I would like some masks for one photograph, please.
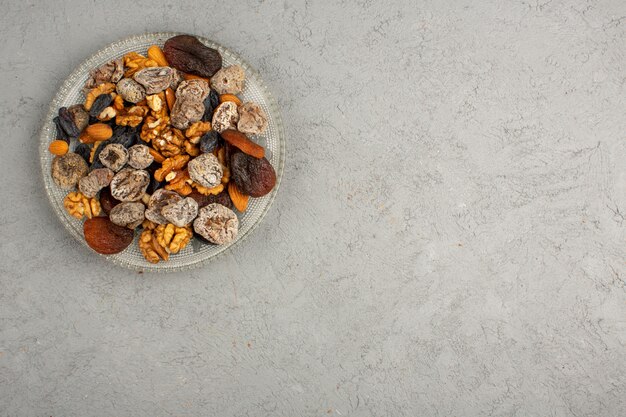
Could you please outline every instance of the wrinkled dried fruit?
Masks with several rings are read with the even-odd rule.
[[[179,201],[164,206],[161,210],[162,215],[168,222],[173,224],[178,227],[183,227],[194,220],[198,213],[198,203],[192,198],[187,197]]]
[[[126,228],[114,224],[107,217],[95,217],[85,221],[83,228],[85,240],[90,247],[98,253],[108,255],[118,253],[122,251],[132,243],[134,236],[134,232]]]
[[[200,140],[200,148],[201,152],[206,153],[211,153],[218,146],[220,138],[218,132],[211,130],[203,135]]]
[[[89,163],[89,159],[91,151],[91,147],[87,144],[78,143],[73,152],[79,155],[85,160],[85,162]]]
[[[169,191],[164,189],[157,189],[150,198],[148,204],[148,208],[145,213],[145,217],[152,222],[159,224],[166,224],[167,220],[162,216],[161,212],[162,208],[168,205],[182,200],[179,194],[173,191]]]
[[[211,87],[216,90],[220,94],[238,94],[242,92],[244,88],[245,76],[245,71],[240,65],[232,65],[218,71],[211,79]]]
[[[59,121],[60,125],[67,135],[71,137],[78,137],[80,131],[76,125],[74,119],[72,115],[66,107],[61,107],[58,112]]]
[[[145,206],[140,202],[122,202],[114,207],[111,211],[109,217],[112,222],[117,225],[133,229],[139,225],[144,221],[145,217],[144,218]]]
[[[107,63],[97,68],[90,70],[90,76],[85,85],[85,89],[88,90],[92,89],[97,86],[104,83],[116,83],[122,78],[124,66],[122,57]]]
[[[213,113],[214,111],[220,103],[220,99],[218,94],[215,90],[211,89],[204,101],[205,110],[201,120],[204,121],[212,121]]]
[[[149,185],[150,177],[146,171],[142,170],[127,169],[122,170],[116,174],[110,184],[111,190],[111,195],[116,199],[120,201],[136,201],[140,200]]]
[[[151,155],[148,147],[144,145],[139,144],[133,146],[128,149],[128,154],[129,158],[128,162],[131,167],[138,169],[144,169],[151,165],[154,160],[153,156]]]
[[[67,142],[63,140],[55,140],[50,143],[48,150],[49,149],[50,153],[51,153],[58,156],[64,155],[68,152],[69,148],[69,146]]]
[[[78,187],[81,193],[87,197],[92,198],[103,188],[109,185],[114,175],[113,171],[108,168],[101,168],[93,170],[86,176],[79,180]]]
[[[231,173],[231,177],[241,192],[252,197],[260,197],[269,193],[273,188],[276,182],[276,175],[273,167],[266,158],[256,158],[241,152],[231,156],[231,163],[230,167]]]
[[[136,143],[138,139],[138,128],[129,126],[116,126],[113,130],[113,135],[107,143],[116,143],[121,145],[128,149]]]
[[[211,188],[220,184],[223,173],[223,169],[216,156],[210,153],[206,153],[200,155],[189,162],[187,166],[190,178],[195,182],[205,187]]]
[[[99,159],[102,163],[105,166],[116,172],[123,168],[128,161],[129,157],[129,153],[123,145],[119,144],[107,144],[104,148],[99,155]]]
[[[71,116],[74,123],[79,131],[82,131],[88,125],[89,119],[89,114],[85,110],[82,104],[76,104],[68,108],[68,111]]]
[[[79,180],[87,174],[88,170],[87,164],[82,157],[74,153],[67,153],[62,156],[56,156],[53,160],[51,166],[51,175],[55,183],[60,187],[66,189],[72,188],[77,184]]]
[[[226,101],[228,102],[221,103],[216,109],[213,115],[212,122],[212,128],[219,133],[225,130],[230,129],[236,129],[236,126],[239,119],[239,115],[238,113],[237,106],[234,102]]]
[[[263,158],[265,154],[265,151],[263,147],[253,142],[245,136],[246,135],[236,130],[229,129],[221,132],[221,137],[227,142],[232,145],[236,147],[243,152],[247,154],[256,158]]]
[[[137,103],[143,100],[146,96],[146,92],[143,86],[134,80],[129,78],[122,78],[117,84],[116,90],[118,94],[122,96],[124,100],[125,100],[131,103]]]
[[[53,122],[55,125],[56,132],[55,137],[57,139],[63,140],[69,143],[70,142],[70,138],[69,136],[62,127],[60,123],[60,119],[59,116],[57,116],[53,118]]]
[[[243,212],[246,210],[249,200],[249,196],[242,193],[235,184],[234,182],[230,182],[228,188],[228,192],[232,202],[234,206],[238,211]]]
[[[135,73],[133,79],[144,87],[146,94],[156,94],[164,90],[170,86],[174,74],[172,68],[163,66],[164,67],[157,67],[145,68]]]
[[[197,217],[193,224],[194,230],[198,234],[212,243],[220,245],[232,242],[237,237],[239,223],[236,214],[228,208],[219,204],[210,204],[200,210]]]
[[[113,102],[113,97],[109,94],[101,94],[96,98],[89,111],[89,116],[96,117],[106,108]]]
[[[179,35],[169,39],[165,43],[163,51],[167,60],[171,66],[184,72],[198,75],[204,77],[211,77],[222,67],[222,59],[218,51],[204,45],[196,38],[189,35]]]
[[[109,215],[112,209],[116,206],[121,203],[120,201],[115,199],[112,195],[109,187],[106,187],[101,190],[100,194],[99,199],[102,209],[105,213],[105,214]]]
[[[188,128],[190,124],[201,120],[205,110],[203,102],[210,90],[207,81],[197,80],[182,81],[176,91],[176,99],[171,114],[171,124],[178,129],[184,129]]]
[[[233,208],[233,204],[227,190],[224,191],[216,195],[208,194],[210,195],[204,195],[200,193],[196,190],[195,190],[187,197],[195,199],[198,204],[199,208],[205,207],[210,204],[217,203],[222,205],[231,209]]]
[[[241,132],[245,134],[257,135],[262,133],[266,130],[268,123],[267,115],[261,107],[255,103],[251,102],[247,102],[238,107],[239,116],[239,120],[236,128]]]

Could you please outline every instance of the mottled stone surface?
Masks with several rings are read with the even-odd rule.
[[[231,2],[227,5],[153,0],[101,3],[70,1],[47,7],[27,2],[5,2],[0,19],[2,161],[0,165],[0,415],[15,416],[536,416],[626,416],[626,19],[626,3],[617,0],[485,1]],[[73,240],[52,213],[38,177],[37,132],[48,105],[63,79],[84,59],[109,42],[136,32],[172,30],[206,35],[241,53],[263,75],[281,106],[289,142],[283,185],[265,221],[243,245],[205,268],[167,276],[133,273],[111,265]]]

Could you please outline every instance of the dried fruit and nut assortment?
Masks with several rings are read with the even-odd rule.
[[[181,35],[168,39],[162,49],[154,44],[143,54],[132,52],[92,70],[84,88],[85,102],[61,108],[53,120],[57,134],[48,149],[54,156],[51,166],[51,176],[57,186],[68,191],[63,206],[72,217],[84,220],[84,238],[90,247],[100,254],[116,254],[132,244],[137,228],[139,249],[149,263],[157,263],[182,250],[194,236],[209,244],[222,245],[232,242],[237,237],[239,222],[235,211],[244,212],[250,199],[267,195],[275,187],[276,173],[265,155],[265,149],[254,141],[255,136],[263,134],[268,124],[267,115],[257,103],[242,101],[238,95],[244,91],[245,70],[237,65],[222,67],[222,59],[218,51],[206,46],[193,36]]]

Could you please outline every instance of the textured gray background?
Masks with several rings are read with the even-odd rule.
[[[543,1],[319,2],[184,2],[148,1],[88,3],[81,0],[44,8],[36,2],[1,0],[0,5],[0,123],[2,127],[0,179],[0,416],[27,416],[621,416],[626,415],[626,139],[626,4],[622,1]],[[288,152],[283,185],[265,222],[241,247],[205,268],[169,276],[132,273],[108,264],[73,241],[49,208],[39,177],[35,138],[45,111],[61,81],[88,55],[110,42],[134,33],[163,30],[184,31],[208,36],[240,53],[259,69],[278,99],[286,124]]]

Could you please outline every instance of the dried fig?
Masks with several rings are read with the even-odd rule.
[[[87,174],[88,170],[87,164],[81,156],[75,153],[69,152],[62,156],[58,156],[53,159],[51,166],[51,175],[55,183],[60,187],[66,189],[71,189],[77,184],[79,180]]]

